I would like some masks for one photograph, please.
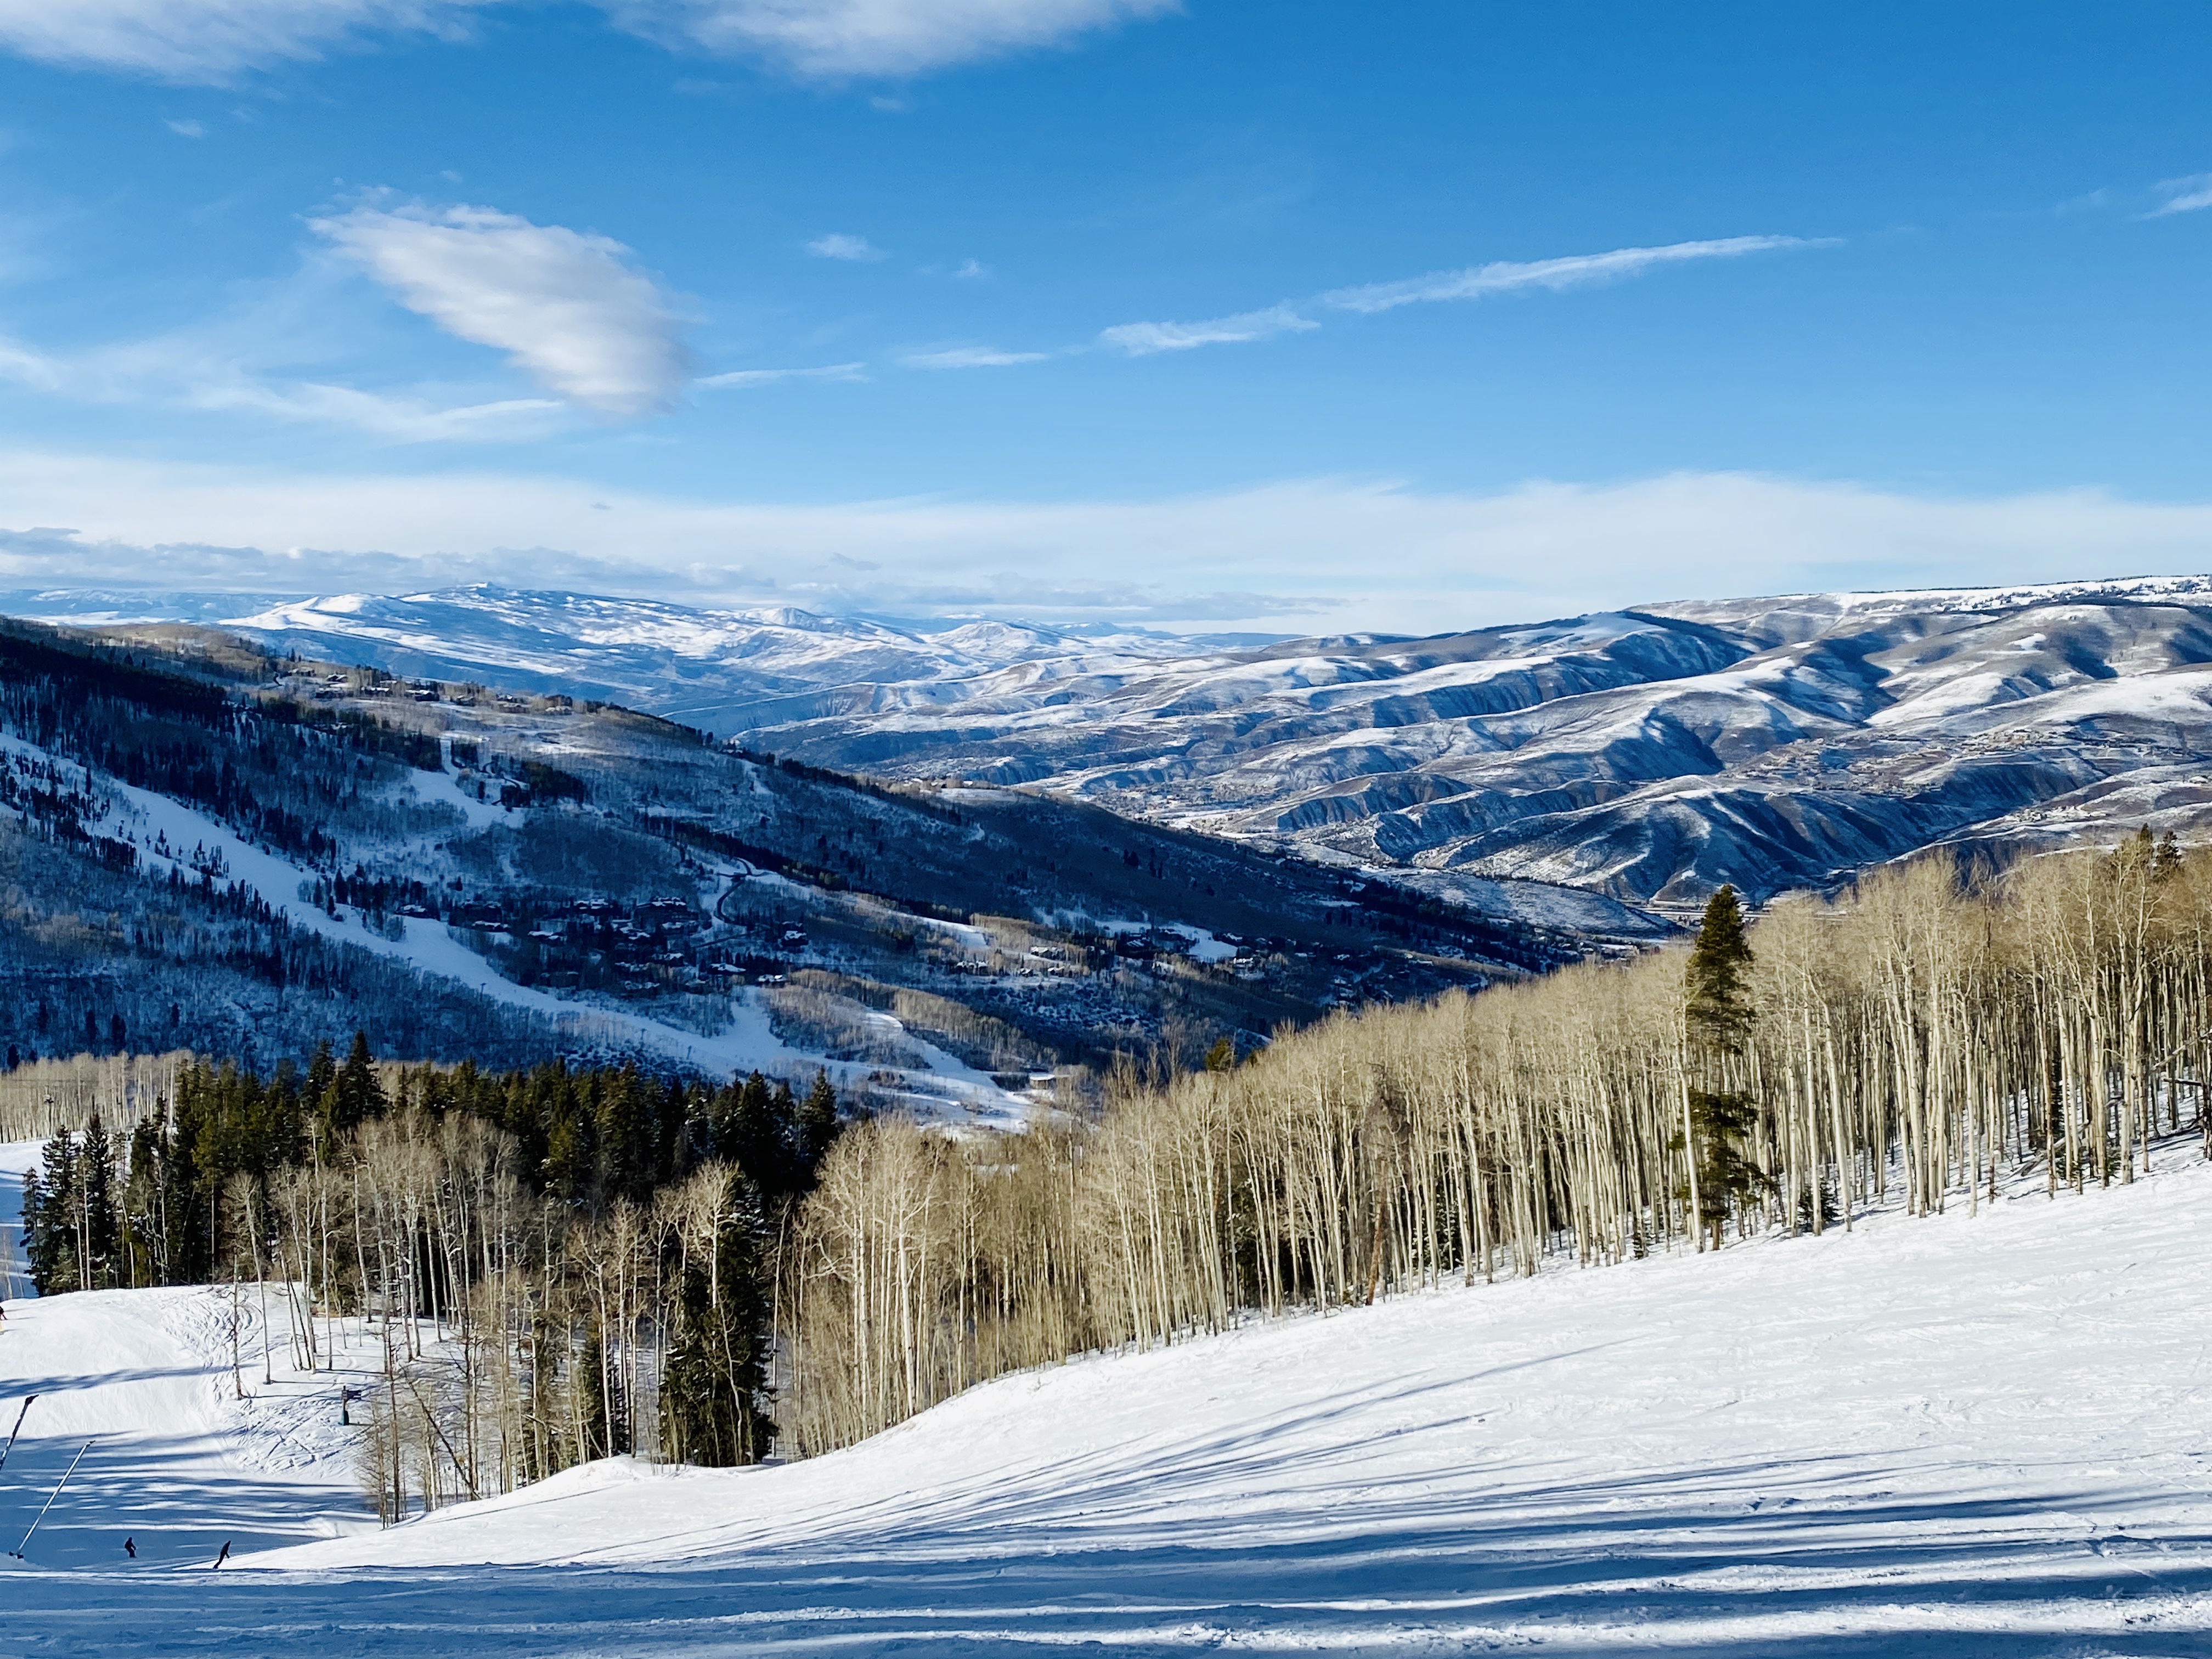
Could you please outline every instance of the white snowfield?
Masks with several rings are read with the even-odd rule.
[[[1262,1323],[1158,1351],[1094,1358],[983,1386],[872,1442],[808,1463],[717,1474],[596,1464],[513,1496],[399,1526],[250,1556],[218,1572],[173,1566],[160,1529],[200,1504],[283,1506],[264,1476],[228,1486],[183,1438],[195,1425],[141,1419],[165,1366],[208,1368],[173,1324],[165,1359],[135,1308],[164,1306],[164,1292],[14,1304],[0,1355],[8,1384],[75,1399],[69,1434],[32,1439],[0,1476],[0,1518],[16,1527],[82,1432],[137,1434],[142,1467],[107,1466],[109,1514],[73,1510],[70,1532],[0,1578],[8,1650],[27,1655],[671,1655],[837,1651],[979,1655],[1095,1643],[1115,1650],[1711,1655],[2172,1656],[2212,1654],[2212,1364],[2204,1293],[2212,1269],[2212,1170],[2177,1147],[2134,1187],[2048,1200],[2038,1191],[1936,1218],[1874,1218],[1852,1232],[1392,1298],[1372,1309]],[[135,1523],[162,1553],[133,1567],[91,1547]]]

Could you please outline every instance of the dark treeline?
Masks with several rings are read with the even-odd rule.
[[[185,674],[143,665],[123,653],[59,635],[33,635],[19,625],[0,632],[0,724],[49,752],[205,810],[264,847],[321,863],[338,850],[327,829],[337,810],[359,799],[396,766],[436,769],[441,763],[437,738],[360,713],[278,697],[242,696]]]
[[[769,1449],[775,1241],[838,1130],[836,1096],[824,1076],[803,1099],[757,1074],[720,1087],[623,1066],[494,1072],[473,1066],[379,1066],[360,1036],[343,1060],[324,1048],[303,1067],[286,1061],[264,1077],[234,1062],[187,1066],[166,1107],[118,1138],[94,1115],[80,1133],[56,1136],[25,1188],[27,1252],[40,1293],[147,1285],[247,1282],[276,1302],[299,1369],[336,1371],[372,1364],[366,1475],[382,1513],[500,1492],[588,1458],[635,1450],[715,1466],[752,1461]]]

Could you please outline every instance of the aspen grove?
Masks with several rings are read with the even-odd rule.
[[[720,1467],[756,1462],[771,1447],[772,1240],[837,1127],[836,1094],[823,1076],[804,1099],[756,1074],[718,1089],[618,1066],[496,1073],[471,1066],[377,1066],[360,1036],[343,1062],[323,1050],[303,1073],[286,1062],[265,1079],[234,1064],[181,1066],[170,1097],[117,1137],[94,1110],[82,1132],[53,1135],[24,1188],[27,1254],[39,1292],[227,1282],[236,1304],[251,1297],[261,1331],[288,1333],[293,1370],[328,1378],[360,1428],[362,1483],[383,1518],[503,1492],[588,1459],[626,1453]]]
[[[1127,1067],[1097,1123],[1055,1122],[1014,1137],[954,1139],[895,1118],[859,1125],[832,1146],[780,1257],[785,1373],[777,1415],[789,1449],[815,1453],[864,1438],[981,1379],[1095,1348],[1160,1343],[1257,1313],[1366,1302],[1395,1290],[1533,1273],[1550,1256],[1598,1266],[1663,1251],[1705,1251],[1770,1229],[1817,1235],[1881,1204],[1923,1215],[1993,1197],[1999,1182],[2038,1176],[2051,1195],[2132,1180],[2160,1137],[2212,1134],[2203,1097],[2212,1071],[2212,861],[2143,833],[2111,854],[2065,854],[1990,875],[1940,854],[1870,874],[1838,900],[1786,899],[1747,930],[1726,889],[1709,908],[1698,947],[1334,1018],[1278,1039],[1246,1064],[1146,1082]]]

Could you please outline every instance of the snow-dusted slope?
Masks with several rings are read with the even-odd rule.
[[[9,1302],[0,1359],[0,1440],[21,1418],[22,1432],[0,1474],[0,1546],[24,1558],[0,1563],[21,1574],[46,1573],[58,1587],[109,1567],[145,1574],[207,1567],[226,1540],[240,1553],[376,1525],[358,1490],[351,1432],[339,1431],[337,1393],[325,1377],[264,1385],[258,1316],[249,1290],[240,1309],[242,1380],[252,1397],[240,1399],[229,1363],[230,1304],[227,1292],[207,1289],[94,1292]],[[16,1654],[30,1650],[10,1579],[0,1578],[0,1648]]]
[[[757,706],[833,692],[832,707],[852,708],[857,687],[948,685],[1024,664],[1083,665],[1103,670],[1180,654],[1188,648],[1175,637],[1136,632],[1094,637],[983,620],[928,631],[860,618],[827,617],[788,606],[720,611],[647,601],[481,586],[393,597],[341,594],[234,611],[217,625],[306,654],[440,679],[464,679],[616,701],[725,734],[760,725]]]
[[[2212,577],[2160,577],[2027,586],[1665,603],[1548,623],[1416,639],[1346,636],[1264,643],[975,623],[939,630],[784,610],[707,611],[656,603],[486,588],[285,602],[239,613],[225,625],[308,653],[417,673],[605,696],[836,769],[1055,791],[1144,817],[1380,868],[1565,884],[1632,902],[1693,900],[1725,879],[1755,894],[1838,882],[1856,870],[1945,840],[2014,848],[2139,825],[2193,831],[2212,821]],[[113,614],[118,596],[40,595],[47,614]]]
[[[1392,1298],[1372,1309],[1265,1324],[1152,1352],[1091,1359],[983,1386],[872,1442],[802,1465],[717,1474],[599,1464],[515,1495],[394,1528],[252,1557],[237,1573],[16,1570],[3,1579],[16,1648],[51,1655],[170,1652],[660,1654],[857,1650],[973,1655],[1092,1643],[1146,1654],[1195,1649],[1947,1656],[2176,1655],[2212,1652],[2212,1485],[2208,1485],[2202,1288],[2212,1269],[2212,1170],[2179,1147],[2134,1187],[2048,1200],[2038,1191],[1929,1220],[1881,1216],[1844,1234]],[[82,1388],[85,1358],[46,1362],[28,1330],[13,1363]]]
[[[972,682],[957,708],[892,707],[787,725],[758,740],[819,761],[911,776],[964,776],[1079,794],[1128,811],[1364,863],[1573,884],[1632,901],[1694,899],[1725,879],[1759,895],[1836,879],[1942,840],[2036,846],[2080,830],[2196,829],[2208,820],[2203,783],[2212,759],[2212,578],[2159,578],[2033,588],[1805,596],[1653,605],[1537,626],[1420,639],[1316,641],[1194,658],[1141,672],[1065,678],[1044,696],[1008,680]]]

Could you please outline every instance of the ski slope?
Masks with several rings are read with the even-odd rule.
[[[84,780],[112,803],[105,816],[87,824],[88,832],[131,842],[149,878],[197,878],[188,861],[195,854],[220,860],[224,880],[247,887],[290,924],[471,989],[495,1001],[544,1017],[563,1035],[582,1044],[643,1048],[707,1072],[740,1076],[752,1071],[802,1080],[819,1068],[846,1088],[878,1069],[867,1064],[835,1060],[792,1047],[776,1036],[758,990],[745,987],[731,995],[725,1028],[712,1035],[694,1031],[625,1009],[567,1000],[507,979],[446,926],[435,921],[401,921],[398,936],[390,938],[348,906],[328,913],[300,896],[316,872],[244,839],[220,820],[187,804],[102,775],[95,782],[88,769],[15,737],[0,734],[0,753],[31,757],[66,778]],[[1030,1116],[1030,1102],[1000,1089],[990,1077],[902,1027],[902,1038],[921,1054],[926,1070],[907,1073],[900,1100],[915,1116],[1017,1127]],[[451,772],[414,772],[406,784],[419,798],[452,805],[477,823],[505,818],[506,809],[476,801],[459,787]]]
[[[252,1556],[219,1574],[83,1554],[6,1565],[9,1648],[27,1655],[1012,1653],[1085,1644],[1146,1655],[1193,1650],[1707,1655],[2170,1656],[2212,1654],[2211,1168],[2179,1146],[2133,1187],[2046,1200],[2039,1190],[1934,1218],[1876,1216],[1851,1232],[1391,1298],[1375,1308],[1262,1323],[1161,1350],[1089,1359],[985,1385],[872,1442],[802,1464],[720,1473],[595,1464],[503,1499]],[[1,1349],[9,1394],[32,1378],[87,1401],[71,1432],[113,1420],[143,1437],[137,1488],[153,1499],[182,1482],[197,1502],[270,1503],[275,1534],[283,1494],[264,1483],[223,1494],[200,1463],[170,1461],[139,1355],[100,1362],[89,1333],[133,1322],[129,1295],[63,1299],[84,1310],[47,1328],[15,1304]],[[44,1493],[0,1474],[0,1522]],[[32,1442],[40,1472],[67,1444]]]

